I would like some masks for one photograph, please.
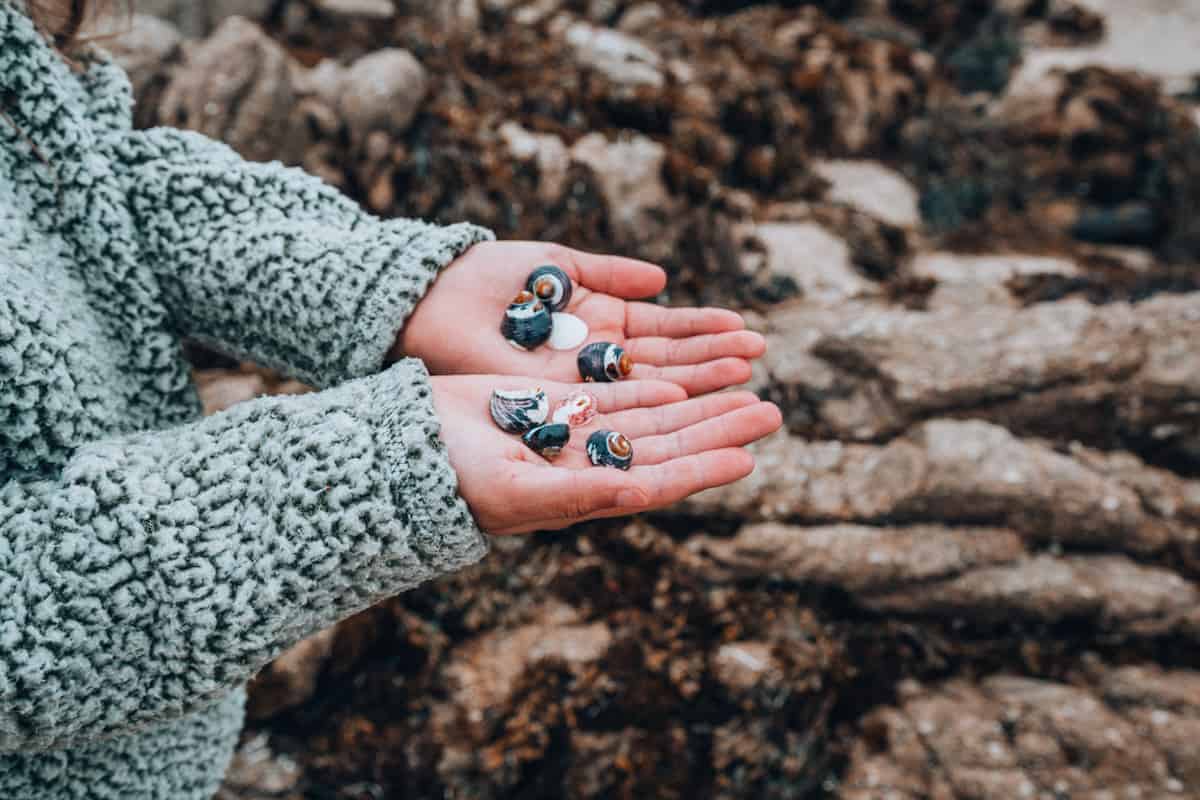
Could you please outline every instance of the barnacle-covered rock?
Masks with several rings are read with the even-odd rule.
[[[587,441],[586,448],[590,460],[594,466],[606,466],[624,470],[628,470],[632,464],[633,454],[632,444],[625,435],[612,431],[602,430],[592,434]]]
[[[570,427],[565,424],[545,424],[532,429],[525,433],[521,440],[530,448],[547,459],[553,459],[557,457],[568,442],[570,437]]]
[[[508,433],[523,434],[543,424],[549,415],[549,403],[546,393],[540,389],[529,390],[494,391],[490,403],[490,411],[493,419],[500,428]]]
[[[538,298],[529,291],[521,291],[507,307],[501,326],[501,332],[507,341],[515,347],[522,350],[531,350],[546,342],[552,334],[552,314]]]
[[[632,358],[618,345],[605,342],[595,342],[584,347],[578,355],[577,362],[580,374],[585,381],[594,382],[614,382],[630,376],[633,366]]]

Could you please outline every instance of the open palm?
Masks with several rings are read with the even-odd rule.
[[[605,341],[622,345],[636,362],[631,378],[669,380],[691,395],[703,394],[748,381],[751,371],[749,360],[762,355],[765,345],[761,335],[744,330],[743,318],[734,312],[711,308],[669,308],[631,300],[655,295],[663,289],[667,277],[661,268],[635,259],[595,255],[540,242],[490,242],[477,245],[444,270],[408,319],[393,356],[406,355],[422,359],[433,374],[488,374],[530,375],[563,382],[578,382],[577,350],[556,351],[544,346],[525,353],[510,346],[498,331],[503,312],[535,267],[554,263],[570,274],[575,286],[567,311],[586,321],[590,331],[586,342]]]
[[[441,435],[459,480],[459,493],[468,504],[482,529],[495,535],[562,528],[587,519],[627,515],[669,505],[699,491],[738,480],[752,472],[755,462],[743,446],[778,429],[781,423],[779,409],[747,392],[722,393],[688,400],[678,385],[659,381],[637,381],[587,386],[599,402],[599,415],[586,426],[572,430],[570,442],[552,463],[526,447],[517,436],[504,433],[492,421],[487,407],[493,390],[543,388],[553,406],[580,386],[520,377],[489,376],[446,376],[432,378],[434,400],[442,426]],[[622,432],[633,442],[634,458],[630,471],[591,466],[584,447],[589,434],[600,429]]]

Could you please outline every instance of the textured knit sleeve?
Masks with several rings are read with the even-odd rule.
[[[409,358],[379,374],[303,397],[264,398],[185,426],[80,446],[56,480],[10,481],[0,489],[0,751],[48,749],[178,716],[240,686],[271,658],[297,640],[373,602],[481,558],[488,546],[456,491],[456,478],[444,454],[424,366]]]
[[[333,188],[301,170],[244,161],[225,145],[193,133],[163,128],[131,133],[119,156],[128,177],[131,206],[147,257],[154,266],[179,332],[234,355],[247,357],[323,388],[379,370],[404,321],[439,271],[476,242],[492,238],[490,231],[469,224],[438,226],[408,219],[382,220],[371,216]]]

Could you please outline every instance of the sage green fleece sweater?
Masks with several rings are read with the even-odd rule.
[[[461,499],[439,435],[427,374],[419,360],[405,360],[385,370],[385,355],[406,317],[441,267],[490,233],[480,228],[373,218],[318,180],[277,164],[247,164],[220,143],[177,130],[132,131],[130,86],[120,70],[97,56],[81,73],[70,70],[35,31],[19,0],[0,0],[0,793],[2,799],[207,800],[215,793],[240,731],[245,683],[267,661],[301,638],[380,599],[482,558],[488,545]],[[189,336],[306,380],[324,390],[304,397],[264,398],[204,420],[179,342]]]

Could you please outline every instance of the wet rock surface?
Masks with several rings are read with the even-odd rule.
[[[301,164],[381,215],[481,221],[506,238],[540,238],[656,260],[670,271],[663,303],[715,303],[740,308],[771,343],[751,387],[783,406],[788,430],[755,446],[759,467],[752,477],[648,518],[499,542],[485,563],[370,609],[279,658],[252,686],[250,722],[221,798],[543,797],[1200,798],[1200,367],[1199,91],[1153,58],[1143,73],[1129,72],[1129,9],[1103,0],[737,2],[721,0],[500,0],[286,2],[143,4],[164,19],[141,18],[111,47],[135,75],[139,125],[182,124],[224,139],[249,157]],[[211,414],[260,394],[307,392],[297,381],[193,349],[201,398]]]
[[[931,686],[907,682],[900,688],[900,704],[872,711],[862,722],[865,735],[857,744],[841,789],[846,798],[976,797],[980,798],[1133,797],[1195,797],[1196,748],[1185,741],[1188,732],[1195,734],[1197,672],[1141,667],[1106,668],[1094,663],[1070,684],[1003,674],[992,675],[976,683],[954,680]]]

